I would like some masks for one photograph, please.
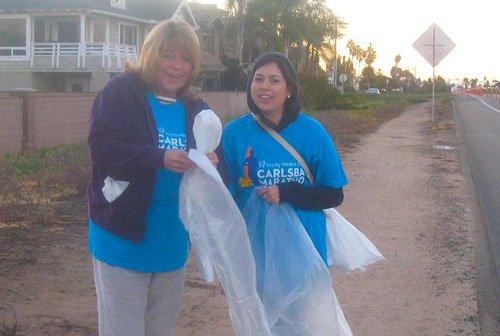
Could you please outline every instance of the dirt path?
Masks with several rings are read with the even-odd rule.
[[[477,310],[474,289],[474,277],[471,235],[471,215],[465,191],[464,179],[460,171],[458,152],[433,149],[434,144],[455,145],[451,111],[447,109],[441,110],[441,121],[433,131],[429,122],[429,104],[421,104],[408,109],[404,114],[382,126],[377,132],[365,138],[358,150],[346,157],[345,165],[350,177],[350,185],[346,191],[346,201],[339,211],[367,234],[385,256],[387,260],[360,274],[335,274],[336,284],[335,288],[355,336],[412,335],[478,335]]]
[[[355,152],[344,155],[345,167],[351,182],[346,191],[346,202],[339,210],[378,246],[387,259],[363,273],[347,274],[334,273],[336,292],[355,336],[418,335],[478,335],[477,312],[473,287],[474,278],[470,229],[471,219],[462,176],[459,169],[457,153],[436,150],[431,146],[435,143],[453,144],[454,138],[450,122],[443,119],[438,130],[430,132],[428,103],[409,108],[404,114],[381,127],[377,132],[365,138]],[[41,335],[64,336],[96,335],[96,310],[89,255],[86,251],[86,227],[78,223],[62,227],[25,228],[21,223],[18,229],[24,242],[20,245],[11,239],[0,251],[0,264],[9,265],[0,269],[0,312],[8,324],[12,317],[11,307],[15,307],[18,321],[18,335],[37,336]],[[181,313],[176,328],[176,336],[228,336],[233,334],[228,316],[226,303],[217,286],[203,283],[198,277],[196,268],[190,264]],[[12,262],[21,252],[25,259],[19,265]]]

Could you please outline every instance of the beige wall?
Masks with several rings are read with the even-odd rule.
[[[63,144],[67,144],[82,141],[86,138],[88,130],[88,118],[95,95],[94,93],[41,93],[39,94],[34,94],[32,100],[34,111],[34,136],[32,136],[34,147],[39,148],[51,147]]]
[[[53,147],[59,145],[80,142],[85,140],[88,132],[88,118],[95,95],[95,93],[65,93],[31,92],[29,93],[16,93],[16,96],[0,93],[0,154],[22,150],[23,144],[23,109],[26,121],[25,128],[26,148],[38,148]],[[200,95],[220,117],[224,123],[236,116],[247,112],[245,93],[229,92],[201,92]]]
[[[211,107],[213,111],[217,113],[223,122],[227,122],[228,121],[236,116],[241,115],[247,112],[248,110],[246,102],[246,92],[201,92],[200,95],[207,103]]]
[[[23,123],[22,104],[22,100],[19,98],[1,94],[0,97],[0,154],[11,152],[16,152],[22,150],[23,132]]]

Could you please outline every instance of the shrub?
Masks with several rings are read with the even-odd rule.
[[[304,73],[300,73],[299,77],[301,89],[301,97],[302,105],[306,108],[311,108],[314,110],[322,110],[331,108],[335,106],[335,102],[339,100],[341,96],[339,92],[335,88],[328,84],[326,74],[314,75]]]

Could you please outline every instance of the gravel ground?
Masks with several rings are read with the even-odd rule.
[[[434,128],[429,121],[429,103],[411,106],[400,116],[383,125],[374,133],[364,138],[355,150],[342,156],[351,184],[345,189],[346,199],[339,211],[369,237],[386,257],[386,261],[376,264],[363,273],[345,274],[334,272],[335,290],[355,336],[419,335],[478,335],[478,316],[474,288],[474,276],[471,234],[472,223],[469,205],[456,151],[434,150],[433,144],[454,144],[453,121],[446,103],[440,106],[438,122]],[[73,336],[96,335],[96,310],[90,258],[86,248],[86,232],[83,199],[74,199],[62,204],[61,213],[70,208],[79,215],[65,225],[48,225],[33,227],[21,222],[0,228],[0,313],[8,326],[13,323],[15,310],[18,323],[17,335],[42,336]],[[190,262],[181,313],[176,327],[176,335],[203,336],[215,335],[220,336],[233,335],[224,298],[217,285],[202,283],[195,268]]]

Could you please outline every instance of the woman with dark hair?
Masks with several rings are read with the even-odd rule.
[[[197,35],[185,21],[167,20],[156,25],[145,38],[137,65],[129,65],[126,73],[112,77],[96,97],[91,111],[88,140],[92,167],[92,175],[88,193],[89,235],[89,249],[93,257],[94,277],[97,294],[100,336],[172,336],[174,322],[179,310],[189,247],[188,235],[179,217],[179,187],[183,172],[194,166],[186,151],[195,146],[192,130],[194,118],[200,111],[209,109],[205,102],[191,94],[190,88],[200,67],[200,47]],[[217,155],[209,152],[209,159],[217,165]]]
[[[269,52],[262,55],[256,60],[248,78],[247,91],[247,102],[251,112],[229,123],[223,132],[222,143],[222,164],[226,166],[228,187],[241,210],[256,187],[261,196],[270,204],[290,203],[323,261],[327,263],[326,232],[326,220],[322,210],[340,205],[343,200],[343,186],[347,184],[347,179],[331,137],[319,122],[301,112],[298,79],[295,69],[285,55],[277,52]],[[277,142],[265,128],[269,128],[277,133],[296,150],[306,163],[314,177],[314,182],[310,181],[300,162],[281,144]]]

